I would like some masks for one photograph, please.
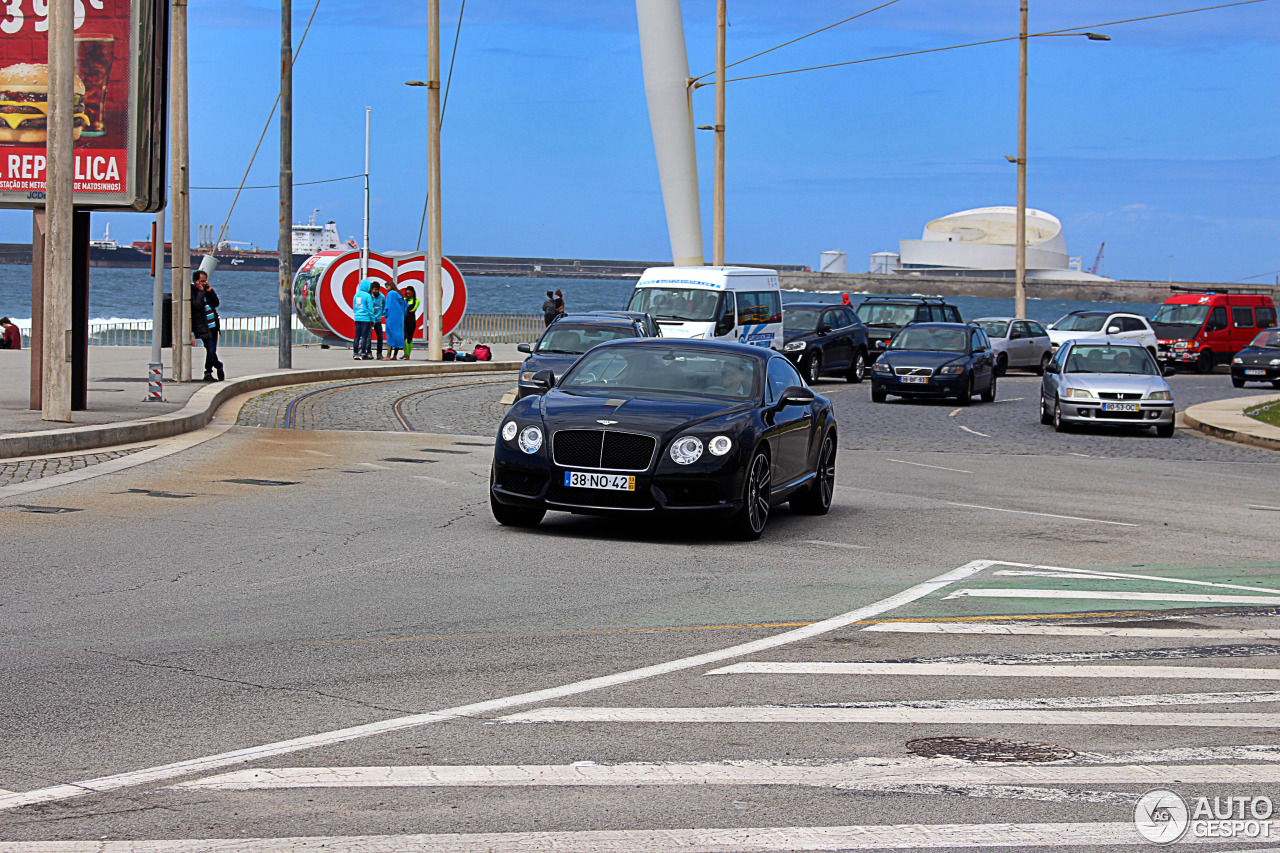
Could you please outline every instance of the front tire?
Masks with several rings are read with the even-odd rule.
[[[1003,376],[1007,372],[1008,366],[1008,360],[1006,355],[1002,353],[998,358],[995,367],[995,374],[998,376]]]
[[[1167,424],[1159,424],[1155,426],[1155,432],[1158,437],[1165,438],[1170,438],[1174,436],[1175,432],[1175,424],[1171,422]]]
[[[997,376],[993,374],[988,388],[981,393],[981,398],[984,403],[991,403],[995,401],[997,392]]]
[[[854,362],[846,376],[846,380],[851,383],[860,383],[866,378],[867,358],[865,351],[859,350],[855,353]]]
[[[1052,421],[1055,431],[1062,433],[1067,432],[1069,428],[1067,422],[1063,420],[1060,401],[1055,400],[1053,411]]]
[[[500,502],[491,494],[490,497],[491,511],[495,519],[500,525],[527,528],[536,527],[546,514],[546,508],[530,508],[509,506]]]
[[[1202,349],[1199,354],[1194,365],[1195,372],[1199,374],[1207,374],[1212,372],[1214,366],[1213,355],[1212,351],[1208,349]]]
[[[821,355],[815,352],[808,355],[804,362],[804,375],[810,386],[815,385],[819,380],[821,373]]]
[[[959,406],[967,406],[971,405],[974,388],[972,374],[970,374],[964,391],[956,397]]]
[[[1235,388],[1244,388],[1246,381],[1243,377],[1232,376],[1232,383]]]
[[[815,478],[813,483],[803,494],[791,499],[790,504],[793,511],[805,515],[825,515],[830,509],[834,491],[836,474],[836,444],[834,432],[829,431],[823,441],[819,455]]]
[[[733,538],[743,541],[754,541],[760,539],[768,520],[770,509],[771,467],[769,456],[764,451],[756,450],[748,467],[743,489],[742,506],[729,522],[729,529]]]
[[[871,392],[871,399],[873,403],[884,403],[887,399],[887,392],[884,391],[873,386]]]
[[[1047,406],[1045,397],[1041,393],[1040,404],[1040,421],[1041,425],[1051,425],[1053,422],[1053,416],[1051,411]]]

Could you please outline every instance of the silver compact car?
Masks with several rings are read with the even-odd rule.
[[[1048,333],[1041,324],[1034,321],[1010,317],[988,317],[974,321],[987,335],[997,359],[996,370],[998,375],[1004,375],[1009,368],[1029,369],[1041,375],[1052,356],[1052,347]]]
[[[1161,368],[1144,345],[1135,341],[1081,339],[1064,342],[1046,369],[1042,381],[1040,405],[1041,424],[1051,424],[1061,433],[1073,425],[1096,425],[1152,427],[1159,437],[1173,437],[1175,427],[1175,408],[1172,390],[1164,377],[1173,373],[1173,368]]]

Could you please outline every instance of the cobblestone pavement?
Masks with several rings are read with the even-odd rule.
[[[504,392],[516,384],[515,372],[508,374],[486,374],[482,377],[462,377],[456,376],[325,383],[281,389],[257,396],[242,406],[236,425],[257,427],[326,430],[416,431],[484,435],[494,431],[506,409],[498,403]]]
[[[127,456],[149,448],[144,446],[128,449],[96,453],[31,459],[0,463],[0,488],[80,469],[103,462]]]

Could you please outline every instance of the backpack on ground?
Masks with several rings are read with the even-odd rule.
[[[481,361],[490,361],[492,357],[491,350],[487,345],[481,344],[477,344],[474,349],[474,355],[476,360]]]
[[[442,359],[445,361],[455,361],[457,358],[457,352],[453,349],[445,349],[442,353]]]

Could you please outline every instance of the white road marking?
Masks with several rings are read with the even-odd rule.
[[[976,431],[964,425],[959,425],[961,429],[972,434],[977,435],[983,437],[991,437],[990,435]]]
[[[290,838],[265,838],[36,842],[0,842],[0,853],[316,853],[492,853],[496,850],[529,853],[720,853],[766,853],[903,849],[915,850],[957,848],[1036,848],[1040,847],[1146,845],[1131,820],[1103,823],[1037,823],[865,825],[861,826],[622,830],[343,836],[309,836]],[[1222,845],[1222,840],[1187,837],[1180,844],[1212,843]],[[1233,840],[1236,845],[1272,843],[1272,839],[1240,839]]]
[[[811,704],[807,707],[860,708],[896,708],[901,707],[935,709],[999,710],[1136,707],[1225,704],[1271,703],[1280,702],[1280,691],[1249,691],[1218,693],[1174,693],[1072,697],[999,699],[949,699],[886,701],[842,702]]]
[[[993,561],[979,559],[872,604],[810,625],[711,652],[541,690],[533,691],[432,712],[412,715],[270,743],[74,783],[0,796],[0,810],[44,802],[64,800],[95,791],[106,791],[157,782],[288,753],[311,749],[469,716],[483,715],[514,707],[540,703],[708,665],[778,647],[833,631],[895,609],[988,568]]]
[[[1084,765],[1078,766],[976,765],[954,759],[873,759],[824,765],[779,764],[766,762],[730,763],[678,763],[605,765],[296,767],[244,770],[171,786],[182,789],[247,790],[310,788],[411,787],[465,787],[775,785],[855,788],[867,785],[910,784],[930,785],[1079,784],[1122,785],[1176,782],[1182,784],[1280,784],[1280,764],[1156,765]]]
[[[1251,680],[1280,680],[1280,668],[1143,665],[1102,665],[941,663],[826,662],[743,662],[707,672],[706,676],[751,674],[770,675],[825,675],[957,677],[1084,678]],[[1280,656],[1280,646],[1275,651]]]
[[[1113,753],[1080,752],[1069,761],[1073,763],[1102,764],[1153,764],[1175,762],[1204,762],[1225,761],[1280,762],[1280,746],[1270,745],[1244,745],[1240,746],[1210,746],[1131,750]]]
[[[911,633],[1026,635],[1069,636],[1096,636],[1162,638],[1259,639],[1280,639],[1280,630],[1266,629],[1199,628],[1150,628],[1058,625],[1032,625],[1013,623],[921,623],[891,622],[872,625],[862,630],[874,632]]]
[[[887,461],[921,467],[960,473],[972,474],[972,471],[932,465],[921,463],[889,458]]]
[[[1076,573],[1027,570],[1001,570],[991,573],[997,576],[1016,577],[1044,577],[1066,579],[1110,580],[1112,578],[1105,578],[1094,575]]]
[[[355,463],[357,466],[380,470],[393,470],[388,466],[382,466],[374,463],[364,462]]]
[[[948,415],[948,417],[954,417],[958,415],[963,409],[961,408],[954,408]]]
[[[1021,565],[1025,568],[1031,568],[1061,572],[1070,572],[1092,576],[1100,578],[1142,580],[1197,586],[1204,586],[1217,588],[1269,593],[1280,596],[1280,589],[1179,578],[1130,573],[1108,572],[1087,569],[1065,568],[1050,566],[1032,566],[1020,564],[1004,564],[1008,565]]]
[[[1022,401],[1026,398],[1006,398],[997,400],[991,402],[991,404],[1007,403],[1014,402]]]
[[[1280,596],[1237,596],[1177,593],[1149,593],[1114,591],[1076,590],[1012,589],[961,589],[947,596],[945,600],[966,597],[1102,600],[1230,604],[1243,605],[1280,605]]]
[[[1272,511],[1276,511],[1280,512],[1280,507],[1276,507],[1263,505],[1248,505],[1247,508],[1253,510]]]
[[[625,708],[597,707],[552,707],[517,713],[501,718],[500,723],[570,723],[593,722],[620,723],[780,724],[901,724],[992,726],[1060,726],[1280,728],[1280,714],[1125,711],[1086,711],[1064,710],[1032,711],[921,709],[911,708],[857,709],[757,706],[753,707],[643,707]]]
[[[968,503],[948,502],[949,505],[993,511],[1018,514],[1024,514],[1045,517],[1088,522],[1127,527],[1137,527],[1137,524],[1081,517],[1011,509],[969,504]],[[1016,564],[1001,563],[1008,565],[1018,565]]]
[[[310,449],[299,448],[298,451],[304,453],[330,458],[334,457],[334,454],[327,453],[316,450]]]
[[[1074,802],[1101,803],[1136,803],[1141,795],[1134,793],[1003,785],[950,784],[942,785],[893,784],[867,784],[850,786],[836,785],[838,789],[851,788],[855,790],[920,795],[1024,800],[1055,803]]]
[[[868,549],[870,546],[843,543],[821,540],[802,540],[803,543],[830,547],[834,547],[850,549]]]

